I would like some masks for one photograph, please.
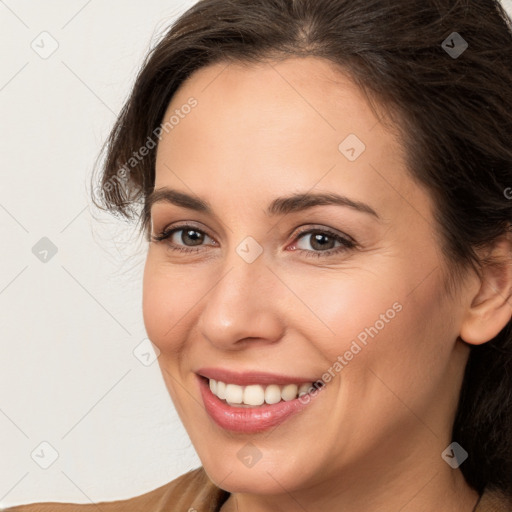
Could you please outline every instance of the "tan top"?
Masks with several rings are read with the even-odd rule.
[[[5,509],[5,512],[146,512],[219,512],[221,506],[229,498],[229,493],[217,487],[208,477],[203,468],[199,467],[154,490],[139,496],[122,500],[100,502],[95,504],[81,504],[50,502],[28,504]],[[487,490],[481,497],[475,512],[512,512],[512,498],[508,499],[496,491]]]

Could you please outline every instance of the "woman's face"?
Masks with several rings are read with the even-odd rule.
[[[295,59],[249,66],[221,63],[198,70],[176,93],[164,118],[174,115],[172,126],[158,144],[155,189],[179,192],[162,196],[152,205],[152,235],[175,229],[166,240],[150,242],[144,274],[143,311],[147,334],[160,351],[159,364],[170,395],[209,476],[228,491],[266,494],[305,492],[354,484],[371,475],[373,485],[407,468],[409,479],[425,478],[425,467],[452,472],[440,454],[447,447],[468,350],[458,338],[463,314],[462,302],[447,296],[443,280],[443,263],[429,196],[408,176],[398,141],[375,116],[357,86],[321,59]],[[294,399],[300,384],[313,391]],[[214,384],[215,397],[206,376],[222,383]],[[254,405],[236,405],[242,399]]]

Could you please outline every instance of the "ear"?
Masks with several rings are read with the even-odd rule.
[[[510,320],[512,315],[512,248],[511,233],[507,230],[494,244],[482,259],[482,277],[478,279],[476,286],[472,287],[472,294],[469,298],[471,302],[467,309],[461,326],[460,335],[463,341],[473,345],[480,345],[493,339],[507,324]]]

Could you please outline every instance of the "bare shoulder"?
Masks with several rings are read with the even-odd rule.
[[[90,504],[83,504],[56,502],[42,502],[20,505],[0,510],[4,512],[113,512],[145,511],[158,512],[168,510],[169,505],[183,505],[194,502],[200,494],[216,492],[216,490],[204,471],[202,466],[182,475],[168,483],[144,494],[131,498],[113,501],[106,501]]]

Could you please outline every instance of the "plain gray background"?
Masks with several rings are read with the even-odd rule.
[[[2,65],[0,70],[1,148],[0,230],[1,241],[0,282],[0,337],[2,345],[0,400],[0,507],[39,501],[66,501],[84,503],[127,498],[150,491],[200,464],[173,406],[146,337],[141,311],[142,275],[146,248],[131,226],[92,208],[88,197],[90,176],[100,148],[129,92],[144,55],[174,19],[196,1],[168,0],[121,1],[80,0],[56,1],[0,0],[0,36],[2,47]],[[504,4],[512,13],[512,0],[504,0]]]

